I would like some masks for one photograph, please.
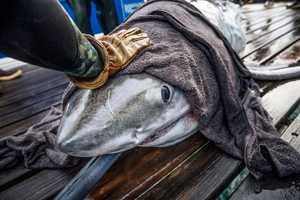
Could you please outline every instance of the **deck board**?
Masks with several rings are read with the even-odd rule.
[[[94,199],[209,199],[217,196],[243,168],[243,164],[224,154],[211,143],[201,136],[195,135],[187,140],[175,146],[168,148],[138,148],[125,153],[106,175],[95,191],[91,194]],[[63,74],[29,65],[23,65],[24,71],[23,77],[14,81],[0,83],[3,93],[0,99],[0,137],[22,134],[33,124],[39,121],[48,111],[52,104],[59,106],[62,93],[67,84],[67,80]],[[265,10],[262,4],[246,5],[243,12],[248,18],[243,21],[243,26],[248,29],[247,39],[248,45],[244,55],[244,60],[260,63],[282,63],[294,61],[298,56],[300,35],[299,31],[300,25],[298,12],[286,9],[284,3],[277,3],[273,8]],[[70,170],[29,170],[19,166],[14,169],[4,172],[0,172],[0,199],[10,200],[19,199],[50,199],[76,174],[80,167]],[[283,111],[274,111],[278,113],[276,123],[280,122],[290,111],[289,107]],[[273,88],[282,82],[276,83],[264,83],[266,89]],[[293,99],[292,105],[298,104],[299,99]]]

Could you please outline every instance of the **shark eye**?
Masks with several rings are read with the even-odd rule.
[[[163,85],[161,89],[161,96],[164,103],[169,103],[171,99],[172,95],[172,91],[170,87],[166,85]]]

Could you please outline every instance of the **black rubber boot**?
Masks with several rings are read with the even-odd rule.
[[[91,27],[90,19],[91,15],[91,0],[69,0],[68,2],[70,5],[73,11],[74,15],[74,20],[76,24],[79,28],[81,32],[89,34],[93,34]]]
[[[113,1],[101,0],[94,0],[94,1],[96,4],[98,12],[97,11],[97,16],[98,20],[101,24],[103,29],[103,33],[106,34],[107,34],[113,30],[118,24],[117,19],[115,8]]]

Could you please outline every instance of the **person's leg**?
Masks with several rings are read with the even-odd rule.
[[[74,20],[76,24],[83,33],[93,34],[92,33],[92,31],[90,21],[90,14],[91,0],[68,0],[68,2],[70,5],[73,11],[74,15]]]
[[[100,13],[97,14],[97,17],[102,26],[104,34],[106,34],[110,32],[118,25],[116,13],[114,3],[114,1],[110,0],[109,1],[105,0],[94,0],[97,6],[97,10],[100,10]]]
[[[65,72],[69,75],[87,78],[93,78],[99,75],[103,68],[103,60],[101,52],[95,49],[93,45],[84,37],[75,25],[69,18],[58,1],[54,0],[41,1],[33,0],[28,0],[24,1],[3,1],[0,8],[0,24],[1,28],[0,35],[0,50],[8,56],[36,65]]]

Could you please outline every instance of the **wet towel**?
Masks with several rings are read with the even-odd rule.
[[[279,138],[279,134],[271,124],[271,119],[262,107],[257,86],[249,76],[248,72],[241,61],[221,33],[193,6],[182,0],[158,0],[150,1],[136,11],[125,23],[120,25],[116,30],[138,27],[144,30],[149,36],[154,44],[143,52],[124,70],[118,74],[128,74],[147,73],[183,90],[196,115],[199,116],[200,132],[220,148],[232,156],[245,162],[250,171],[257,179],[267,175],[282,177],[300,173],[300,156],[295,149]],[[51,154],[43,154],[27,167],[42,166],[41,164],[35,165],[42,158],[51,156]],[[61,167],[68,166],[64,160],[55,160],[55,165]],[[9,150],[5,151],[0,150],[0,161],[9,154]],[[1,140],[1,149],[9,146],[6,140]],[[25,154],[14,145],[11,150],[18,150],[25,158]],[[32,154],[40,154],[34,147],[31,151]],[[52,145],[52,142],[43,139],[43,143]],[[44,159],[52,162],[53,155],[50,159]],[[54,123],[52,128],[58,126]],[[2,161],[0,169],[4,166]],[[66,159],[65,154],[60,154]],[[47,162],[42,163],[47,166]],[[13,141],[18,140],[14,137]],[[32,136],[37,138],[40,136]]]

